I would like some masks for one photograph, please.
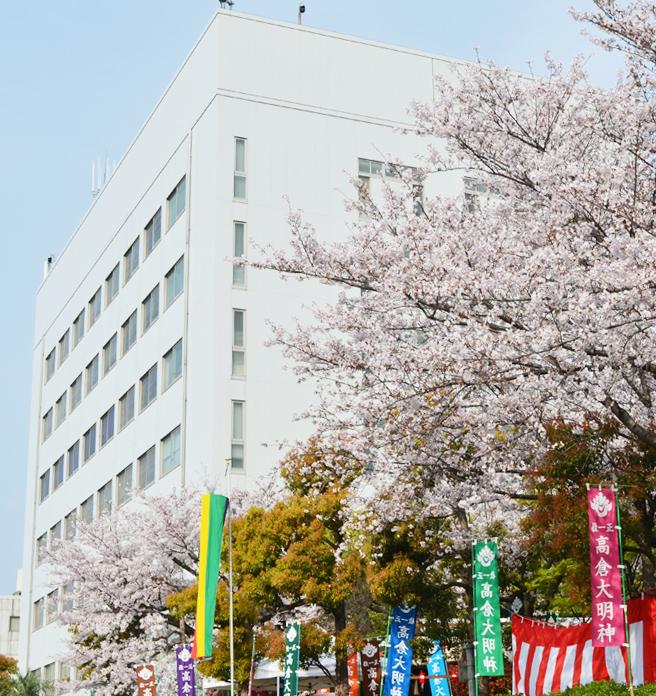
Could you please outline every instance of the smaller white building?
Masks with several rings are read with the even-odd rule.
[[[19,645],[20,613],[20,608],[22,579],[20,570],[17,577],[17,589],[13,595],[5,596],[0,596],[0,655],[6,656],[18,659]]]

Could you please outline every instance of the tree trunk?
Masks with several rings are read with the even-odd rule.
[[[335,672],[335,696],[348,696],[348,677],[347,654],[345,650],[335,650],[336,663]],[[340,634],[346,627],[346,607],[344,602],[337,607],[333,613],[335,624],[335,637],[338,638]]]

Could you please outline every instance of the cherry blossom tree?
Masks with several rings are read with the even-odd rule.
[[[525,76],[482,63],[454,67],[455,75],[437,79],[434,103],[413,105],[414,134],[425,138],[426,152],[418,172],[388,163],[395,175],[375,201],[364,188],[347,205],[353,216],[345,241],[325,242],[299,212],[290,213],[291,250],[270,250],[261,266],[287,274],[334,284],[339,291],[333,304],[314,307],[314,319],[291,330],[275,329],[274,341],[283,347],[301,378],[317,380],[318,405],[309,411],[322,437],[332,439],[370,465],[382,517],[398,515],[402,507],[427,516],[460,515],[466,535],[490,513],[511,520],[512,496],[523,494],[522,472],[545,451],[545,424],[556,418],[568,423],[618,421],[621,436],[655,448],[656,350],[656,239],[655,216],[656,193],[655,2],[595,0],[596,11],[575,16],[600,35],[596,40],[606,49],[625,53],[628,68],[611,91],[589,86],[581,59],[566,70],[547,59],[546,76]],[[456,196],[433,192],[454,176],[475,184]]]
[[[173,646],[185,638],[193,639],[193,629],[171,616],[165,601],[167,596],[194,583],[198,561],[199,493],[185,489],[165,496],[150,496],[113,515],[105,515],[90,524],[79,524],[75,539],[57,544],[49,554],[52,579],[69,590],[63,596],[63,611],[59,617],[60,622],[68,626],[70,634],[68,662],[77,668],[79,688],[93,688],[96,693],[134,693],[134,664],[152,661],[158,663],[158,681],[165,686],[174,664]]]

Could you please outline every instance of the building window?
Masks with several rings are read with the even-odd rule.
[[[117,505],[120,507],[129,501],[132,497],[133,477],[133,468],[131,464],[118,474],[117,481]]]
[[[94,423],[84,435],[84,462],[88,461],[96,452],[96,424]]]
[[[157,364],[155,364],[141,377],[140,382],[141,387],[140,406],[141,410],[147,407],[157,396]]]
[[[20,616],[9,616],[9,629],[10,633],[19,633],[20,627]]]
[[[155,480],[155,446],[153,446],[138,459],[138,464],[139,488],[142,490],[150,486]]]
[[[45,441],[51,435],[53,427],[53,411],[51,407],[42,418],[42,427],[43,435],[42,440]]]
[[[43,680],[49,683],[53,683],[55,679],[55,662],[48,664],[44,666],[43,675]]]
[[[112,481],[108,481],[98,492],[98,515],[106,514],[110,514],[112,510]]]
[[[76,473],[79,468],[80,462],[80,443],[78,439],[68,450],[67,465],[67,476],[69,477]]]
[[[136,309],[122,325],[122,354],[125,355],[134,344],[137,338],[137,312]]]
[[[181,375],[182,371],[182,338],[163,356],[164,366],[164,380],[163,391],[173,384]]]
[[[59,609],[58,605],[59,603],[59,593],[58,589],[54,589],[47,595],[46,610],[46,620],[48,624],[56,620]],[[48,669],[52,666],[53,679],[54,677],[54,663],[46,666],[44,672],[48,673]],[[49,682],[52,679],[48,679]]]
[[[118,263],[106,279],[105,284],[105,305],[109,306],[113,300],[117,295],[119,291],[119,285],[120,269]]]
[[[101,416],[101,446],[103,446],[114,436],[114,423],[115,407],[113,406]]]
[[[159,284],[155,286],[155,287],[142,302],[142,333],[146,332],[158,317],[159,313]]]
[[[64,532],[66,540],[72,540],[76,535],[77,511],[73,510],[65,517],[64,522]]]
[[[116,332],[103,347],[103,375],[107,375],[107,374],[117,362],[117,352],[118,338]]]
[[[49,532],[50,548],[52,549],[57,542],[61,541],[62,537],[62,524],[60,520],[52,527]]]
[[[56,350],[53,348],[50,353],[46,356],[45,363],[46,368],[45,381],[48,382],[53,375],[55,371],[56,365]]]
[[[240,309],[233,309],[232,352],[232,376],[239,378],[245,377],[245,311]]]
[[[124,285],[128,282],[137,270],[139,265],[139,239],[137,238],[125,253],[124,256]]]
[[[97,353],[96,355],[89,364],[85,367],[86,383],[86,394],[88,395],[98,383],[99,377],[99,356]]]
[[[242,401],[232,401],[231,446],[231,465],[233,469],[243,469],[245,456],[244,447],[244,419],[245,403]]]
[[[372,176],[391,178],[399,178],[406,176],[416,179],[418,175],[416,168],[394,163],[384,163],[380,161],[361,158],[358,161],[358,169],[359,175]]]
[[[171,269],[167,273],[165,277],[166,282],[165,285],[166,307],[169,307],[173,302],[183,291],[184,279],[184,257],[181,257]]]
[[[159,242],[161,238],[161,209],[160,207],[145,228],[144,235],[145,245],[145,257],[148,256]]]
[[[180,425],[162,440],[161,447],[161,455],[162,459],[161,468],[161,476],[165,475],[180,465]]]
[[[47,499],[50,493],[50,471],[49,469],[40,476],[40,501],[42,502]]]
[[[41,598],[35,602],[33,606],[33,630],[37,630],[43,627],[44,623],[44,598]]]
[[[85,310],[83,309],[76,318],[73,323],[73,343],[74,347],[77,346],[84,336],[85,332]]]
[[[101,289],[99,288],[89,301],[88,306],[88,314],[89,328],[91,328],[96,322],[100,315],[101,311]]]
[[[70,408],[71,412],[78,406],[82,399],[82,376],[81,372],[71,385],[70,388]]]
[[[134,418],[135,412],[135,388],[131,387],[119,400],[119,419],[120,421],[119,426],[121,430]]]
[[[245,258],[246,242],[246,226],[244,222],[234,221],[233,226],[233,256],[236,258]],[[233,262],[233,287],[242,288],[246,287],[246,268],[244,263]]]
[[[68,329],[60,339],[58,343],[59,351],[59,366],[65,361],[69,354],[70,350],[70,334]]]
[[[80,508],[80,512],[81,520],[86,523],[90,523],[93,522],[94,515],[93,502],[93,496],[89,496],[81,505]]]
[[[59,488],[63,484],[64,478],[64,455],[62,455],[55,463],[53,466],[53,492]]]
[[[168,224],[167,229],[170,229],[183,213],[185,209],[186,187],[186,177],[183,177],[176,186],[167,199],[168,219]]]
[[[47,536],[44,532],[40,537],[37,538],[36,551],[36,564],[38,565],[44,561],[46,557],[47,547]]]
[[[64,421],[66,417],[67,413],[67,396],[64,392],[60,397],[55,403],[55,427],[59,427]]]
[[[233,191],[234,198],[240,200],[246,200],[246,139],[242,138],[235,138],[235,159],[234,168]]]

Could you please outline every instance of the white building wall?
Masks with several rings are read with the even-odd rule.
[[[292,368],[286,368],[280,350],[265,346],[271,335],[267,321],[288,326],[314,302],[324,302],[334,291],[325,285],[280,280],[275,274],[248,269],[246,289],[232,288],[232,230],[235,219],[247,223],[248,256],[255,256],[255,245],[285,246],[289,242],[288,205],[302,209],[321,237],[338,238],[346,231],[345,197],[353,194],[347,176],[357,176],[358,157],[382,160],[386,152],[411,165],[422,145],[394,129],[409,120],[405,112],[411,99],[430,100],[435,71],[450,69],[450,62],[429,55],[231,13],[217,14],[49,273],[37,294],[24,557],[24,584],[20,654],[23,669],[38,669],[59,659],[65,631],[53,623],[34,630],[34,602],[52,589],[43,566],[35,566],[35,541],[130,463],[135,467],[139,456],[155,444],[159,471],[151,491],[163,492],[183,483],[222,482],[226,459],[230,456],[231,399],[246,403],[246,448],[244,472],[235,472],[235,485],[246,485],[275,466],[281,454],[274,443],[305,438],[311,433],[311,424],[293,420],[313,398],[311,384],[298,384]],[[167,309],[160,293],[160,317],[109,373],[99,383],[44,443],[40,436],[42,416],[117,330],[135,308],[142,319],[141,301],[158,282],[164,290],[164,274],[185,254],[184,293]],[[157,399],[45,500],[38,503],[39,477],[89,428],[131,386],[156,362],[160,369]],[[43,360],[118,262],[121,266],[121,290],[97,321],[45,385]],[[123,255],[161,205],[163,239],[146,260],[141,252],[139,271],[123,286]],[[246,310],[246,378],[231,378],[232,308]],[[183,449],[180,468],[160,477],[161,439],[178,425],[182,428]],[[247,201],[233,199],[234,137],[247,138]],[[182,378],[161,393],[162,356],[181,337],[184,345]],[[166,198],[184,175],[187,188],[186,211],[167,232]]]

